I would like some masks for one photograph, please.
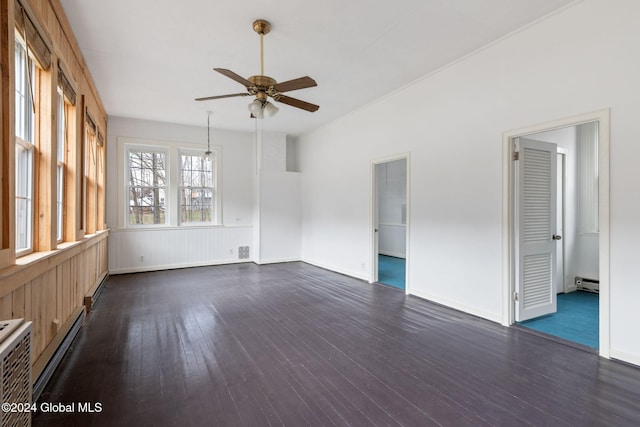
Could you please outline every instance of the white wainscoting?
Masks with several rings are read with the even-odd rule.
[[[380,223],[378,228],[379,232],[379,248],[378,252],[381,254],[391,256],[402,258],[406,258],[406,225],[402,224],[396,224]]]
[[[253,227],[248,226],[240,227],[210,227],[112,230],[109,239],[109,273],[114,274],[159,270],[188,267],[253,261]],[[250,246],[250,259],[238,259],[238,246]]]

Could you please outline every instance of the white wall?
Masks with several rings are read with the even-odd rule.
[[[254,259],[258,264],[301,260],[301,173],[286,171],[295,167],[295,146],[283,133],[269,132],[257,132],[257,145],[260,158],[259,164],[259,171],[256,177],[254,209],[255,214],[254,243],[256,250]]]
[[[501,144],[503,132],[605,108],[611,108],[610,217],[611,356],[640,365],[640,336],[635,328],[640,290],[637,271],[637,243],[640,238],[640,197],[636,197],[640,171],[636,166],[640,145],[636,143],[640,130],[640,82],[640,56],[634,55],[640,35],[640,2],[633,0],[585,0],[473,55],[300,138],[299,145],[300,170],[303,174],[303,260],[369,280],[370,227],[370,161],[397,153],[412,152],[409,281],[411,293],[497,321],[502,320],[502,176]]]
[[[597,177],[598,149],[597,137],[598,133],[598,123],[585,123],[577,127],[577,146],[578,198],[578,221],[577,250],[575,256],[576,276],[591,279],[599,279],[599,245],[600,239],[598,229],[598,181]]]
[[[300,260],[301,256],[301,213],[302,209],[300,197],[301,193],[301,173],[278,171],[262,171],[260,175],[259,193],[260,237],[260,255],[256,262],[263,263],[282,262]]]
[[[162,141],[174,148],[183,143],[200,145],[205,151],[207,140],[207,128],[114,117],[108,118],[107,172],[107,224],[111,230],[109,245],[109,269],[111,273],[141,271],[175,267],[213,264],[238,261],[237,246],[251,246],[253,221],[253,180],[255,173],[254,138],[252,133],[235,132],[212,129],[212,144],[221,147],[221,173],[219,187],[222,198],[222,226],[213,226],[192,228],[184,227],[161,227],[150,229],[132,229],[118,228],[118,171],[117,146],[119,137],[125,137],[155,141]]]

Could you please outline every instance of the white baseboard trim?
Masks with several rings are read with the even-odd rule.
[[[433,295],[425,292],[417,291],[412,288],[410,294],[411,295],[455,309],[475,316],[501,324],[502,317],[500,313],[492,313],[459,303],[459,302]]]
[[[577,291],[577,287],[574,283],[574,285],[570,285],[566,287],[566,291],[567,293]]]
[[[183,263],[164,265],[152,265],[130,268],[110,269],[109,274],[113,275],[122,274],[144,272],[168,270],[175,269],[195,267],[209,266],[231,264],[246,263],[255,262],[251,259],[244,259],[240,260],[234,259],[232,260],[227,260],[211,261],[188,263]]]
[[[278,263],[297,262],[301,261],[301,259],[299,258],[285,258],[283,259],[258,260],[253,261],[258,265],[274,264]]]
[[[640,355],[628,353],[623,351],[617,350],[612,348],[610,351],[610,358],[614,359],[640,367]]]
[[[302,257],[302,262],[324,269],[348,276],[368,282],[369,282],[369,278],[362,274],[356,273],[352,271],[337,268],[303,258]]]

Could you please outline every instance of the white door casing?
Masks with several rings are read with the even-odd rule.
[[[410,153],[408,152],[372,160],[370,168],[371,178],[370,192],[371,196],[370,215],[370,277],[369,282],[373,283],[378,281],[379,225],[379,210],[378,169],[378,165],[398,160],[406,160],[406,166],[405,176],[406,182],[406,196],[405,203],[406,207],[405,230],[405,294],[410,295],[410,282],[409,278],[410,264],[410,184]]]
[[[521,138],[516,139],[516,150],[519,154],[519,159],[516,163],[516,257],[516,290],[517,294],[515,310],[516,321],[522,321],[556,312],[556,289],[554,283],[554,278],[556,263],[556,207],[557,148],[556,144]]]
[[[556,241],[556,267],[554,279],[556,286],[556,293],[561,293],[566,292],[564,273],[564,195],[564,177],[565,153],[558,147],[557,162],[557,193],[556,216],[557,220],[556,225],[557,234],[563,238]]]
[[[629,362],[628,355],[611,350],[610,265],[610,198],[609,194],[610,180],[610,109],[607,108],[528,126],[503,132],[502,159],[502,188],[503,204],[502,208],[503,300],[502,322],[503,326],[509,326],[516,322],[513,295],[517,288],[516,266],[517,262],[516,253],[517,236],[516,229],[515,195],[516,191],[515,174],[515,166],[518,162],[513,161],[514,146],[513,141],[519,137],[591,122],[598,122],[598,148],[599,208],[598,212],[599,222],[599,267],[600,275],[599,310],[599,355],[606,358],[615,357]]]

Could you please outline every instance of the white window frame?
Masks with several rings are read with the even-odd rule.
[[[15,90],[15,131],[16,135],[15,190],[15,216],[16,220],[15,253],[17,257],[29,254],[34,251],[34,190],[35,126],[36,116],[34,111],[33,86],[29,87],[29,84],[33,85],[36,77],[34,61],[28,55],[28,51],[22,39],[16,31],[15,46]],[[19,229],[21,223],[18,219],[22,216],[19,211],[19,203],[22,199],[26,201],[26,230]],[[19,158],[20,152],[26,153],[26,171],[19,167],[22,163]],[[18,246],[21,234],[26,234],[26,246]],[[18,190],[21,182],[25,182],[26,188],[25,194]],[[25,56],[30,75],[29,79],[25,73]]]
[[[121,198],[124,206],[123,212],[123,219],[122,224],[126,228],[164,228],[169,226],[171,222],[171,198],[170,194],[171,180],[170,172],[171,170],[171,162],[169,150],[164,147],[158,146],[135,144],[125,144],[124,149],[124,155],[122,159],[124,168],[123,169],[123,194]],[[130,206],[129,195],[130,187],[129,172],[130,174],[129,163],[129,153],[136,150],[147,152],[151,152],[164,154],[165,158],[165,185],[159,188],[164,188],[164,205],[165,215],[163,223],[151,224],[136,224],[130,222],[130,214],[129,210]]]
[[[179,226],[183,227],[207,225],[214,225],[218,224],[219,214],[219,204],[217,186],[218,181],[217,177],[218,165],[218,151],[214,148],[211,149],[212,153],[208,161],[203,158],[203,150],[187,149],[177,149],[177,162],[178,167],[177,174],[177,205],[178,209],[177,216]],[[211,187],[193,187],[191,188],[202,190],[209,189],[212,195],[211,216],[211,221],[182,221],[182,190],[187,187],[181,185],[182,169],[183,164],[182,159],[182,155],[201,158],[205,162],[211,163]]]
[[[117,229],[163,228],[175,228],[222,227],[222,191],[221,180],[222,146],[211,146],[213,167],[214,193],[214,216],[211,222],[186,223],[180,223],[179,189],[180,157],[181,153],[191,153],[203,156],[207,148],[201,144],[196,144],[181,142],[156,140],[118,136],[117,140],[118,162],[118,206]],[[128,209],[129,204],[128,183],[128,153],[130,148],[139,148],[160,151],[166,153],[167,180],[165,206],[165,224],[129,224]]]

